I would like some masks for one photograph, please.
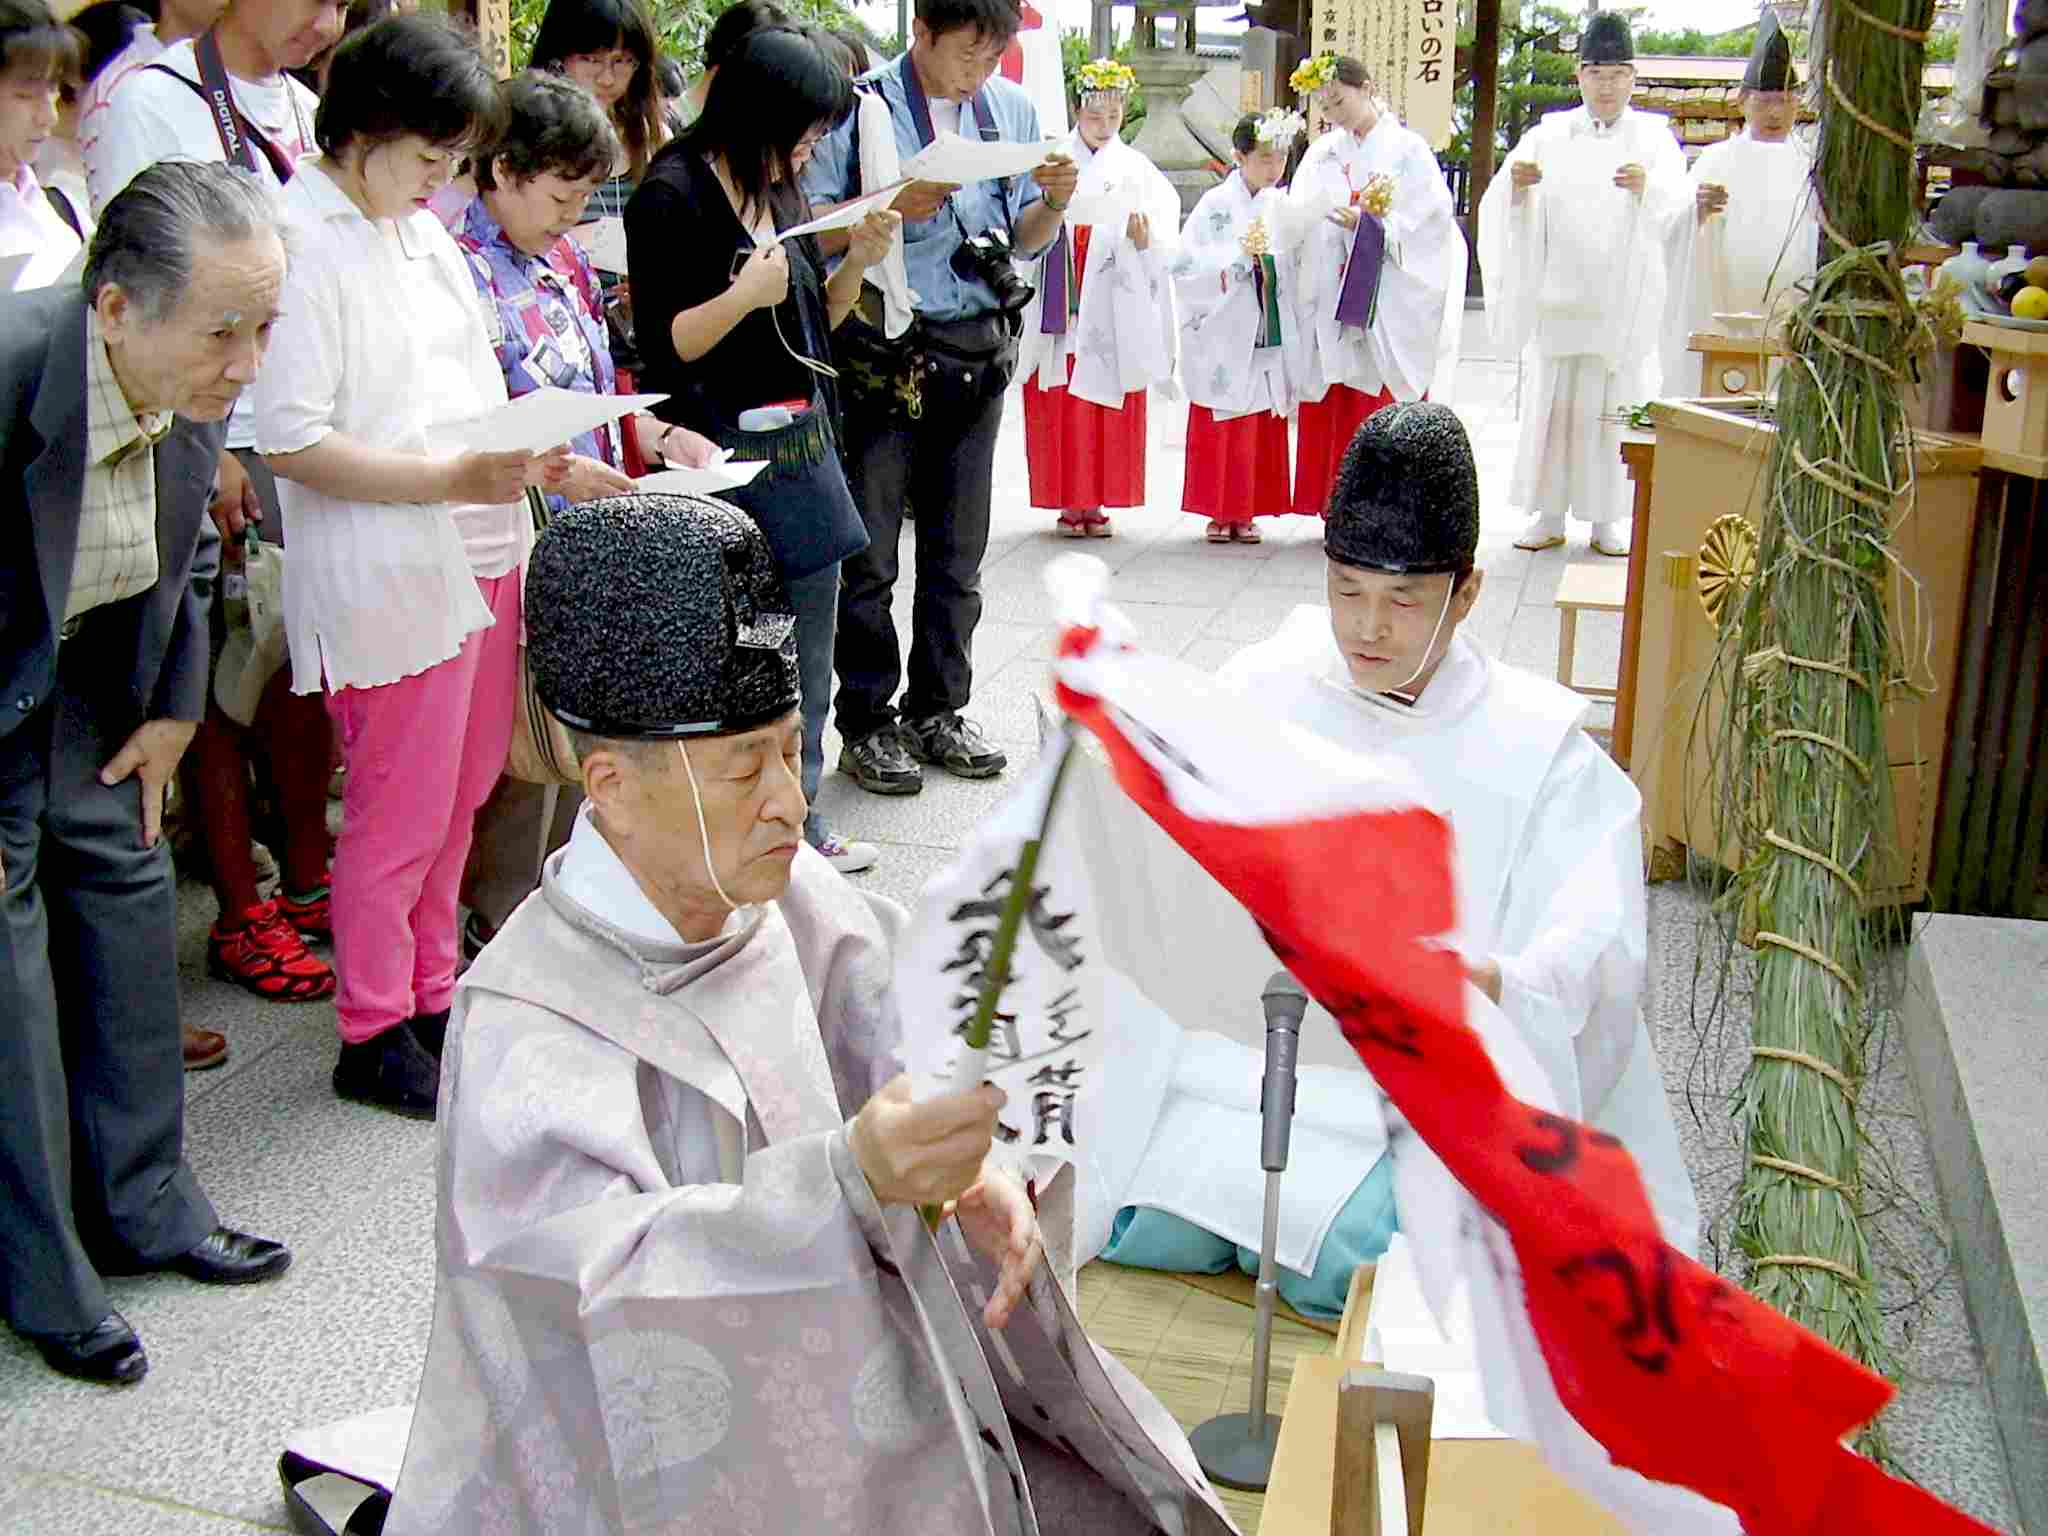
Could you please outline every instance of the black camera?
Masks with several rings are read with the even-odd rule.
[[[1000,230],[989,230],[981,235],[965,239],[952,255],[951,264],[955,273],[964,280],[980,279],[993,291],[998,311],[1007,315],[1023,311],[1036,290],[1018,271],[1013,262],[1011,241],[1007,233]]]

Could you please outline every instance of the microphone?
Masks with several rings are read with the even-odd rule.
[[[1284,969],[1271,975],[1262,994],[1266,1028],[1264,1073],[1261,1094],[1262,1136],[1262,1169],[1273,1174],[1285,1169],[1288,1162],[1292,1115],[1295,1106],[1297,1062],[1300,1030],[1309,1000],[1304,988]]]

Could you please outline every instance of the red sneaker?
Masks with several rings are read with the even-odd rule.
[[[278,903],[272,900],[244,910],[242,926],[225,930],[218,921],[208,935],[208,967],[212,976],[236,983],[264,999],[282,1002],[318,1002],[332,997],[337,981],[329,965],[311,953],[297,929],[280,915]]]
[[[296,930],[302,939],[310,943],[331,943],[333,935],[331,912],[331,886],[324,882],[311,893],[303,897],[295,897],[280,890],[274,901],[278,914]]]

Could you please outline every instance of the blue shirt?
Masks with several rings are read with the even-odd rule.
[[[994,228],[1013,232],[1017,218],[1043,195],[1028,174],[1003,181],[985,181],[962,187],[931,220],[904,223],[906,274],[920,315],[935,321],[967,319],[995,311],[995,295],[981,279],[962,279],[952,268],[952,257],[965,240]],[[801,179],[805,196],[817,207],[858,197],[862,190],[854,138],[858,111],[817,145]],[[998,75],[990,79],[973,103],[961,107],[960,133],[971,138],[979,132],[976,105],[987,103],[1002,141],[1029,142],[1043,138],[1035,107],[1023,89]],[[900,155],[906,160],[923,147],[904,85],[905,55],[880,67],[857,82],[860,89],[877,91],[888,105]]]

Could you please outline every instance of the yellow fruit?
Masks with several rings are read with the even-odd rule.
[[[2015,317],[2030,320],[2048,320],[2048,291],[2041,287],[2029,285],[2020,289],[2012,300],[2011,312]]]
[[[2048,255],[2034,257],[2028,262],[2024,272],[2025,281],[2027,285],[2048,291]]]

